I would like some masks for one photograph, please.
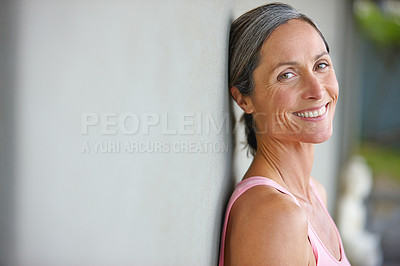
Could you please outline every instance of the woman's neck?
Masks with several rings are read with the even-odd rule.
[[[257,151],[251,165],[244,178],[257,175],[267,177],[286,187],[289,191],[298,197],[306,199],[310,199],[310,190],[309,188],[310,176],[313,163],[314,151],[314,145],[309,143],[305,143],[290,141],[281,141],[277,139],[269,138],[257,137]]]

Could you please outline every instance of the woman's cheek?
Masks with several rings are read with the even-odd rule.
[[[325,87],[328,88],[329,92],[329,93],[334,100],[336,101],[338,97],[339,91],[339,87],[337,79],[334,71],[332,69],[332,73],[331,71],[330,74],[326,79],[324,83],[325,83]]]

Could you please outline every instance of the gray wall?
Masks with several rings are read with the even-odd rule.
[[[10,26],[2,26],[2,32],[13,35],[15,39],[2,40],[2,51],[7,48],[11,56],[0,64],[3,70],[13,65],[12,73],[2,80],[1,110],[2,134],[1,179],[2,199],[1,212],[11,218],[1,220],[2,246],[12,247],[13,251],[3,254],[2,261],[19,265],[216,265],[221,222],[226,202],[236,181],[240,178],[249,161],[241,150],[232,160],[232,132],[229,126],[230,99],[227,94],[227,47],[229,24],[236,15],[266,2],[256,1],[158,1],[88,0],[76,1],[26,0],[15,2],[8,16],[2,17]],[[342,64],[340,39],[341,15],[344,1],[304,1],[289,1],[315,19],[331,44],[336,65]],[[337,133],[330,141],[317,147],[314,174],[327,186],[331,205],[335,197],[338,145]],[[191,145],[199,142],[209,150],[197,150]],[[182,145],[190,145],[191,150],[184,150]],[[10,2],[2,1],[2,5],[8,8]],[[159,151],[151,145],[159,145]]]

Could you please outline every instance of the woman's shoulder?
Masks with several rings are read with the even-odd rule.
[[[307,218],[305,213],[301,207],[297,205],[289,195],[283,193],[272,187],[259,185],[249,189],[238,198],[232,207],[230,216],[234,219],[244,219],[251,223],[250,218],[255,222],[260,219],[264,223],[268,222],[277,223],[279,219],[286,220],[289,222],[293,221],[307,223]]]
[[[307,251],[308,245],[307,235],[308,231],[308,222],[307,217],[303,209],[295,203],[289,195],[284,194],[273,188],[268,186],[256,186],[243,193],[237,200],[232,208],[229,220],[230,226],[230,248],[233,261],[240,259],[252,260],[252,265],[257,265],[262,261],[271,261],[271,258],[277,258],[277,263],[281,263],[285,261],[291,262],[304,259],[304,252]],[[287,250],[293,251],[288,254]],[[264,252],[256,252],[261,250]]]

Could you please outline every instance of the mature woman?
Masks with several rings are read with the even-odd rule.
[[[248,143],[254,157],[252,164],[235,190],[228,205],[221,243],[220,265],[349,265],[337,229],[326,208],[326,194],[323,186],[310,176],[314,154],[314,144],[326,141],[332,135],[332,122],[338,97],[338,85],[329,52],[329,47],[320,31],[310,18],[298,12],[289,5],[275,3],[259,7],[246,13],[233,22],[230,35],[229,72],[229,84],[230,92],[243,111]]]

